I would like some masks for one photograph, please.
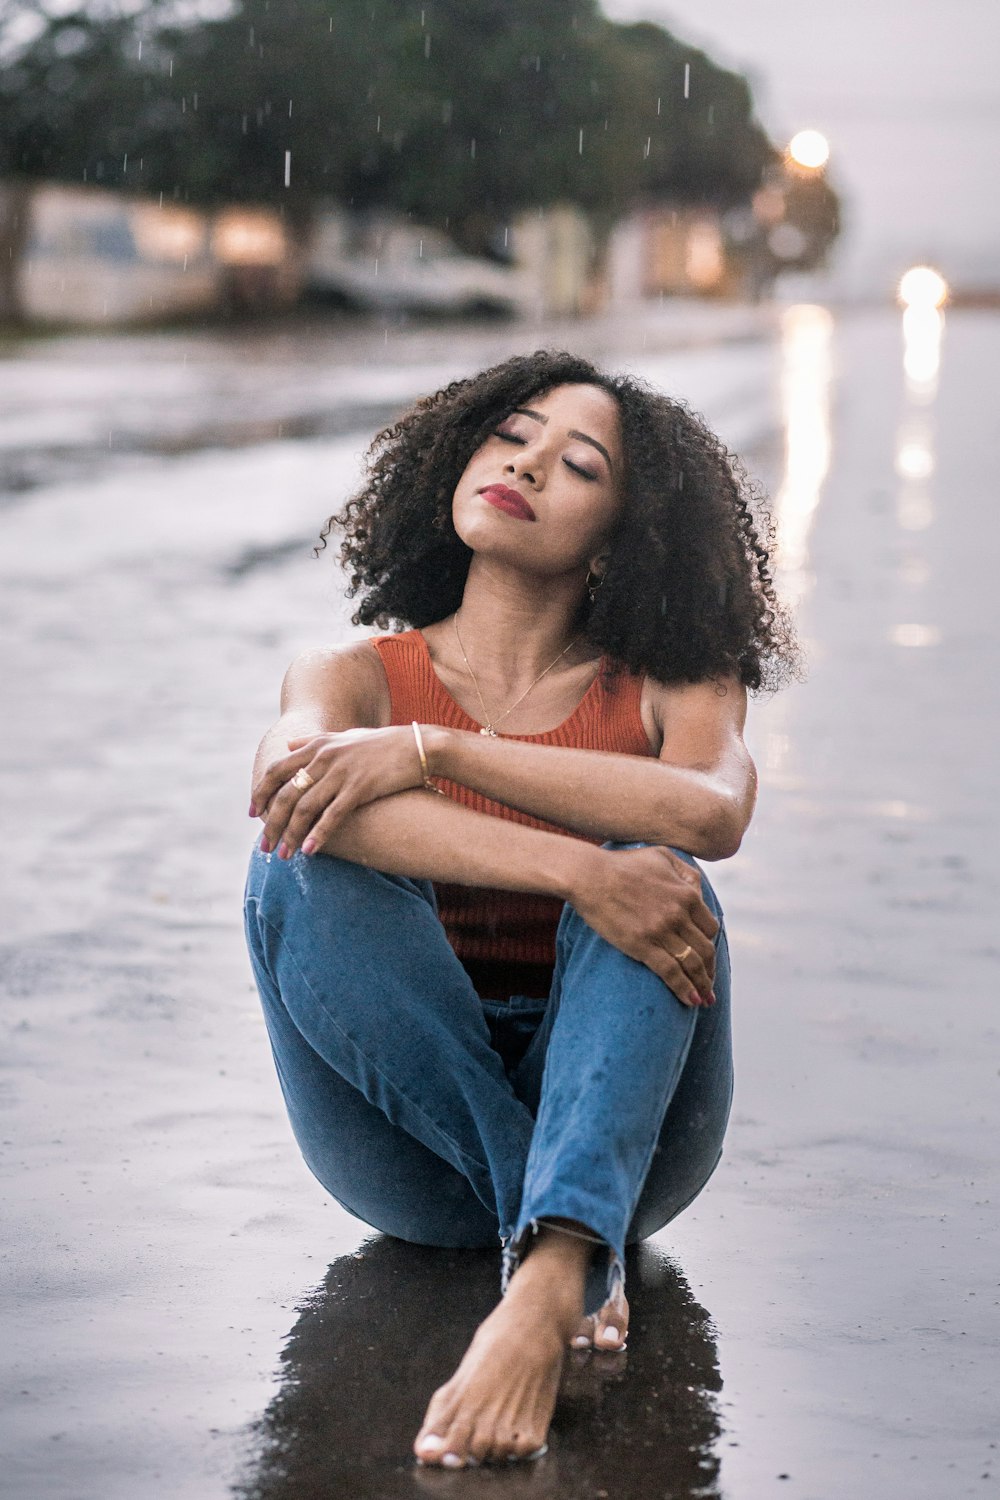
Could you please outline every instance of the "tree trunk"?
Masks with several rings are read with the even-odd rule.
[[[0,323],[15,324],[21,322],[23,315],[20,297],[20,275],[22,259],[28,236],[32,185],[25,180],[13,179],[0,186]]]

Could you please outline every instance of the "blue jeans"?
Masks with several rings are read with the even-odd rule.
[[[257,849],[252,855],[245,896],[246,936],[281,1086],[297,1143],[311,1172],[343,1208],[378,1230],[407,1241],[450,1248],[501,1245],[501,1293],[530,1240],[547,1217],[579,1220],[608,1247],[605,1269],[596,1255],[588,1275],[584,1311],[594,1312],[624,1283],[624,1245],[649,1236],[682,1211],[704,1187],[720,1158],[732,1095],[729,954],[719,901],[702,874],[703,898],[718,919],[714,1007],[690,1009],[649,969],[602,939],[568,903],[563,909],[549,1000],[513,995],[508,1002],[481,999],[446,938],[430,881],[391,875],[323,854],[282,861]]]

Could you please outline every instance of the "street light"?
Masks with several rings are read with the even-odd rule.
[[[901,278],[898,288],[898,299],[906,308],[940,308],[947,300],[949,289],[946,280],[938,271],[927,265],[912,266]]]
[[[813,129],[804,129],[794,135],[788,145],[787,152],[789,160],[798,167],[813,171],[821,170],[829,160],[830,148],[827,139],[821,132]]]

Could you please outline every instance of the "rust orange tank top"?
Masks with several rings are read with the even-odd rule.
[[[542,895],[435,883],[439,915],[453,949],[472,976],[481,995],[506,998],[510,993],[547,995],[555,954],[555,935],[563,904],[559,899]],[[642,679],[624,672],[610,673],[603,666],[575,710],[559,726],[543,734],[503,736],[509,739],[633,755],[653,754],[639,713]],[[428,647],[419,629],[370,638],[385,668],[390,691],[392,724],[408,724],[414,720],[475,732],[481,727],[449,694],[434,671]],[[492,800],[478,792],[442,779],[439,784],[456,802],[479,812],[524,825],[583,837]]]

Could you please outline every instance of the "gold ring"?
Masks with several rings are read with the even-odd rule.
[[[681,953],[671,955],[679,962],[683,962],[693,951],[692,945],[688,945]]]
[[[291,785],[302,791],[306,791],[315,784],[314,780],[304,768],[300,768],[291,779]]]

